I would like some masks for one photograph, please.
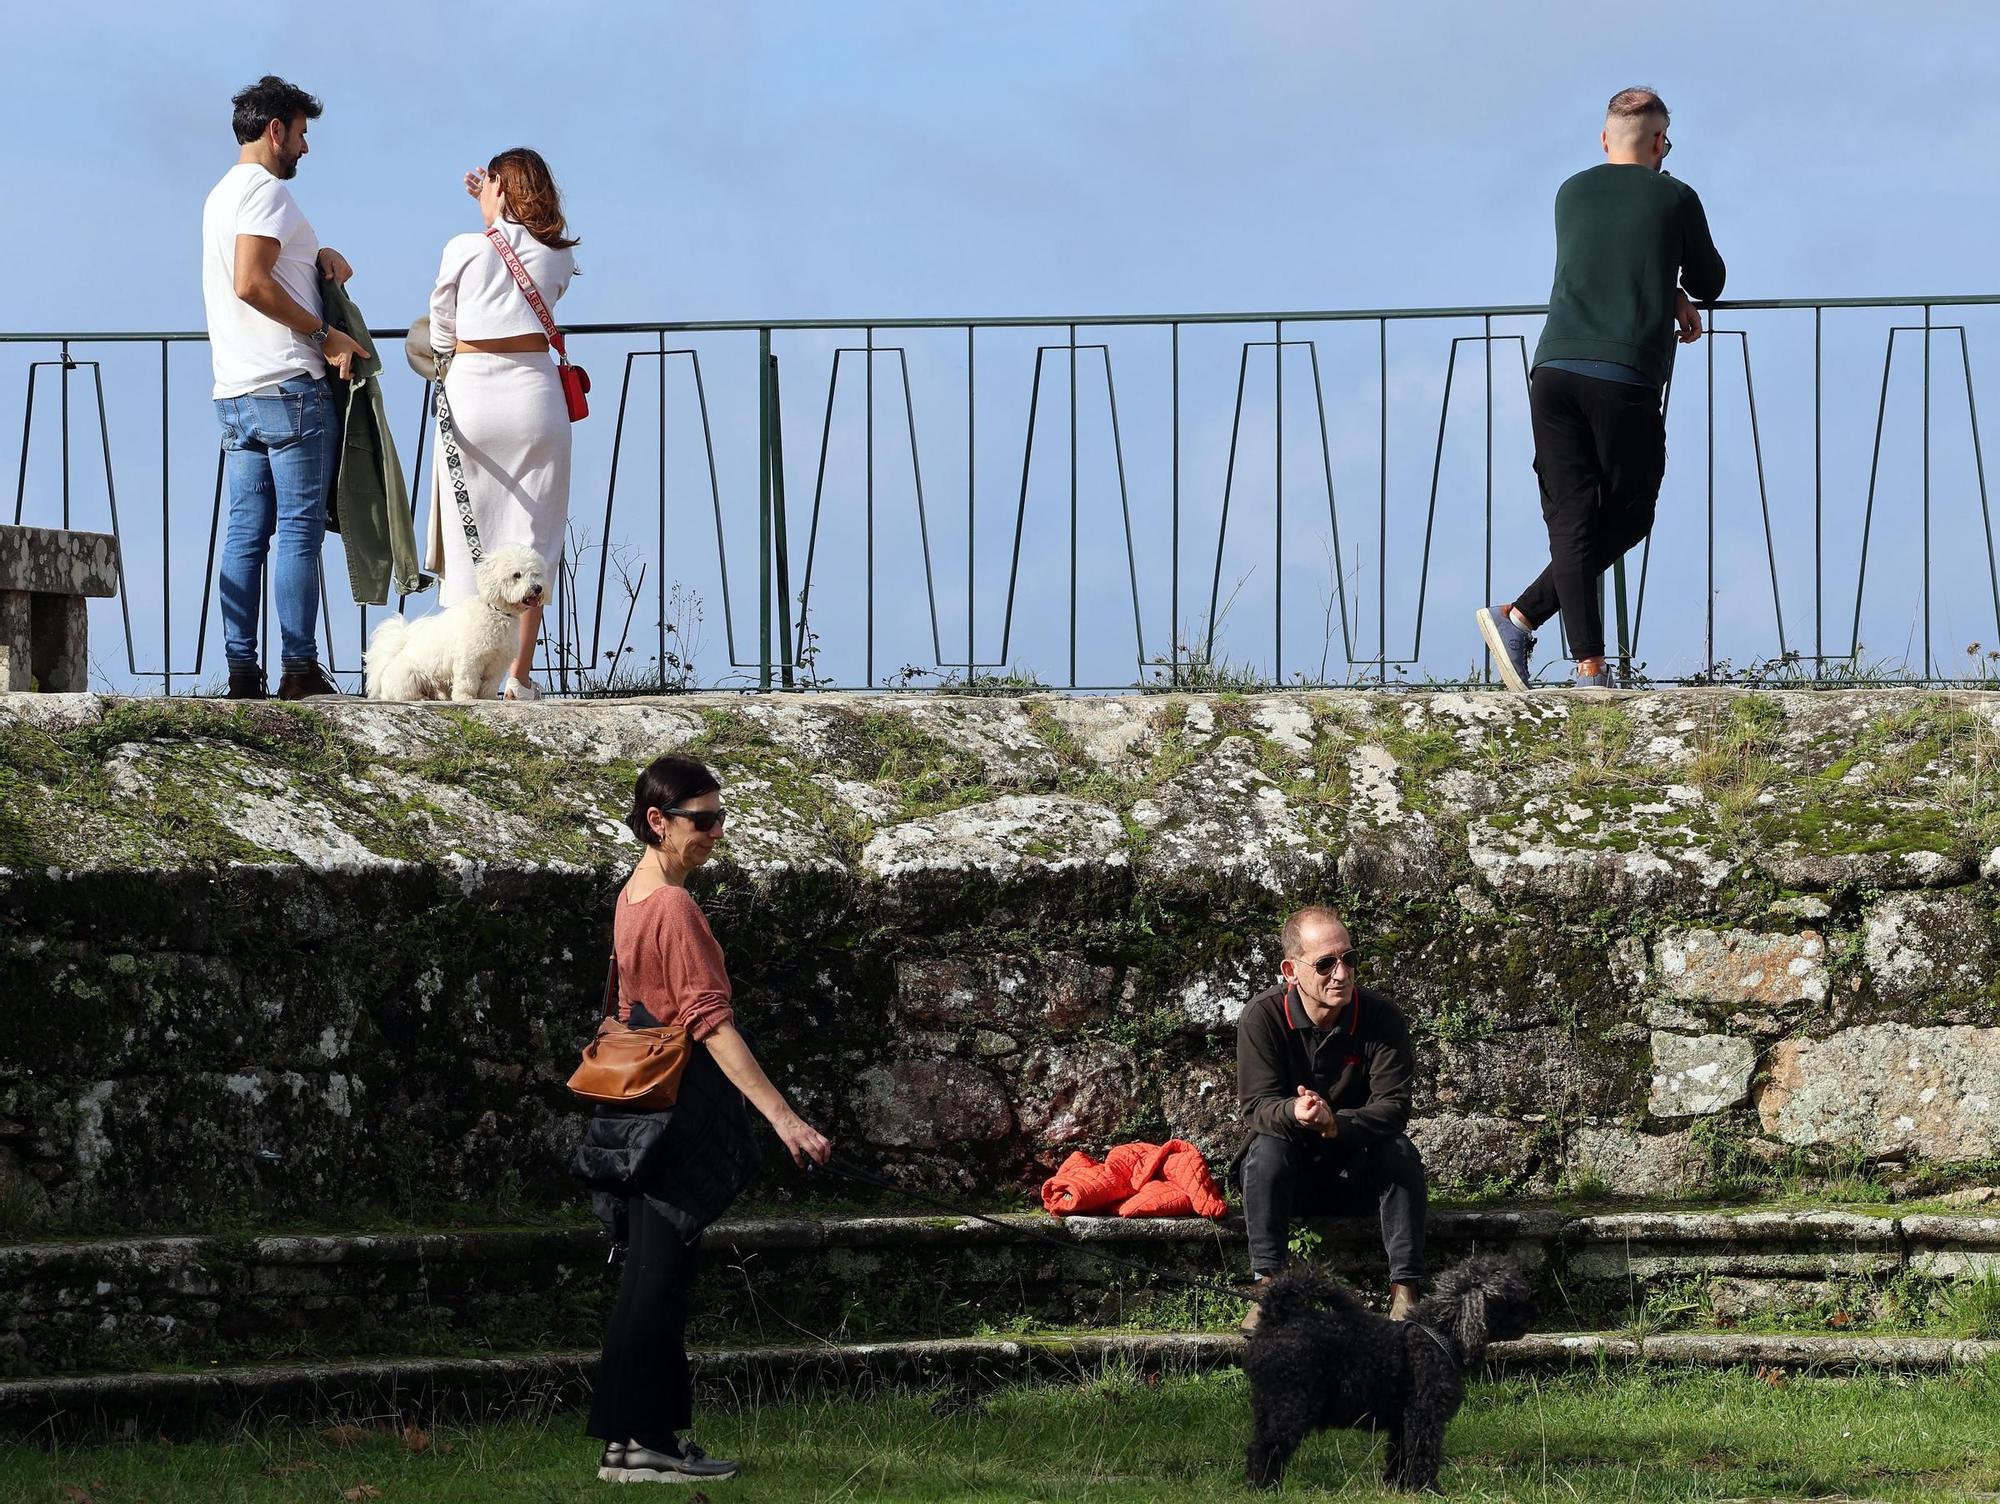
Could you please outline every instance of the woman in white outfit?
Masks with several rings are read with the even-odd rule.
[[[484,233],[465,233],[448,240],[430,303],[432,347],[451,354],[445,389],[463,467],[463,476],[483,553],[511,544],[533,547],[556,571],[564,542],[571,467],[570,421],[545,329],[498,250]],[[576,270],[557,187],[545,160],[532,149],[512,147],[464,180],[488,227],[498,227],[549,306],[560,300]],[[433,549],[441,545],[441,607],[475,596],[474,567],[439,446],[433,482]],[[539,698],[531,670],[543,612],[539,604],[521,615],[518,650],[502,693],[510,700]]]

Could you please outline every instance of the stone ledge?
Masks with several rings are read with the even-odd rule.
[[[89,1267],[93,1261],[182,1260],[224,1248],[262,1263],[299,1266],[432,1261],[449,1254],[471,1261],[512,1259],[531,1252],[557,1252],[585,1258],[602,1256],[603,1232],[593,1223],[560,1228],[486,1228],[359,1234],[273,1234],[242,1241],[180,1235],[0,1244],[0,1288],[11,1275]],[[751,1252],[807,1249],[1034,1243],[1049,1238],[1070,1242],[1242,1242],[1242,1215],[1234,1211],[1218,1221],[1200,1218],[1051,1217],[1040,1212],[997,1212],[990,1221],[964,1215],[725,1218],[711,1225],[705,1240]],[[1449,1242],[1546,1240],[1563,1237],[1575,1223],[1555,1210],[1499,1211],[1434,1210],[1428,1223],[1433,1237]],[[1336,1245],[1373,1243],[1379,1236],[1368,1219],[1314,1219],[1313,1226]],[[1961,1220],[1936,1217],[1940,1225]]]
[[[1433,1209],[1428,1223],[1433,1237],[1446,1242],[1541,1242],[1600,1247],[1718,1244],[1723,1251],[1758,1245],[1783,1246],[1824,1244],[1893,1252],[1904,1246],[2000,1248],[2000,1217],[1922,1213],[1893,1217],[1834,1210],[1661,1210],[1573,1215],[1555,1207],[1520,1210]],[[242,1240],[185,1235],[0,1243],[0,1276],[86,1266],[93,1260],[145,1257],[171,1261],[222,1248],[275,1265],[326,1265],[434,1260],[444,1255],[496,1262],[536,1250],[595,1257],[605,1245],[594,1222],[565,1227],[507,1227],[355,1234],[273,1234]],[[1039,1212],[1002,1211],[983,1219],[962,1214],[725,1218],[711,1225],[705,1238],[750,1252],[803,1249],[1031,1243],[1050,1238],[1071,1242],[1202,1243],[1243,1240],[1242,1214],[1233,1211],[1219,1221],[1200,1218],[1051,1217]],[[1378,1235],[1367,1218],[1312,1219],[1312,1226],[1337,1247],[1373,1245]]]
[[[0,523],[0,590],[104,598],[115,596],[118,585],[118,548],[114,536],[106,533]]]
[[[1582,1279],[1600,1281],[1709,1274],[1756,1278],[1809,1278],[1851,1274],[1887,1274],[1905,1266],[1904,1238],[1897,1220],[1844,1212],[1752,1212],[1736,1213],[1639,1213],[1582,1218],[1565,1230],[1574,1245],[1568,1268]]]
[[[326,1350],[390,1350],[412,1322],[426,1335],[455,1334],[461,1343],[537,1335],[546,1342],[580,1341],[594,1331],[610,1289],[600,1231],[586,1225],[356,1235],[275,1235],[246,1240],[170,1237],[0,1246],[0,1351],[18,1372],[123,1366],[269,1350],[300,1339]],[[865,1216],[732,1219],[710,1228],[705,1309],[714,1309],[736,1266],[752,1268],[779,1315],[808,1326],[839,1320],[842,1290],[876,1287],[897,1297],[878,1317],[884,1329],[924,1333],[1021,1318],[1057,1325],[1144,1323],[1178,1277],[1229,1282],[1243,1273],[1241,1220],[1048,1218],[1038,1213],[1001,1213],[996,1225],[970,1218]],[[1734,1319],[1807,1309],[1839,1280],[1883,1281],[1902,1272],[1938,1283],[2000,1272],[2000,1218],[1922,1214],[1899,1220],[1828,1211],[1651,1212],[1571,1217],[1555,1209],[1437,1211],[1430,1224],[1437,1266],[1477,1250],[1497,1251],[1519,1263],[1544,1289],[1557,1320],[1566,1307],[1609,1325],[1657,1287],[1700,1280]],[[1317,1222],[1319,1258],[1366,1288],[1379,1283],[1384,1264],[1372,1218]],[[1090,1246],[1160,1268],[1162,1280],[1086,1257]]]
[[[68,1441],[159,1434],[174,1439],[214,1427],[266,1422],[317,1423],[350,1416],[376,1422],[391,1414],[482,1418],[547,1412],[579,1404],[589,1393],[598,1354],[591,1349],[467,1358],[384,1359],[0,1382],[0,1438]],[[696,1384],[712,1403],[783,1397],[830,1387],[862,1390],[884,1383],[939,1384],[970,1390],[1031,1377],[1080,1378],[1115,1363],[1151,1372],[1192,1372],[1236,1365],[1244,1339],[1229,1333],[1102,1333],[1004,1339],[972,1338],[837,1345],[748,1347],[693,1352]],[[1838,1373],[1878,1369],[1933,1372],[2000,1361],[2000,1341],[1883,1337],[1780,1337],[1696,1334],[1642,1338],[1555,1332],[1493,1345],[1487,1356],[1490,1370],[1557,1368],[1607,1362],[1714,1368],[1746,1366]]]
[[[1835,1239],[1857,1246],[1894,1249],[1900,1246],[1900,1219],[1834,1210],[1782,1210],[1704,1211],[1691,1210],[1617,1213],[1581,1217],[1564,1224],[1565,1236],[1586,1244],[1631,1243],[1812,1243]],[[1976,1225],[1977,1218],[1937,1217],[1940,1235],[1951,1235],[1958,1224]]]

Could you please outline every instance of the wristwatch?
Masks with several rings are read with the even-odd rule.
[[[308,341],[320,346],[324,345],[331,331],[329,325],[323,321],[316,330],[304,336]]]

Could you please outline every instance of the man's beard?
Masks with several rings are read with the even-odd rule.
[[[296,156],[288,157],[280,156],[276,176],[282,180],[289,180],[295,177],[300,157]]]

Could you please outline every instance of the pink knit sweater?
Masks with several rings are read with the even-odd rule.
[[[619,1015],[628,1022],[632,1001],[642,1002],[658,1025],[686,1027],[694,1040],[703,1041],[734,1020],[731,985],[723,954],[697,902],[684,887],[664,886],[634,903],[621,891],[615,908],[614,939],[620,982]]]

